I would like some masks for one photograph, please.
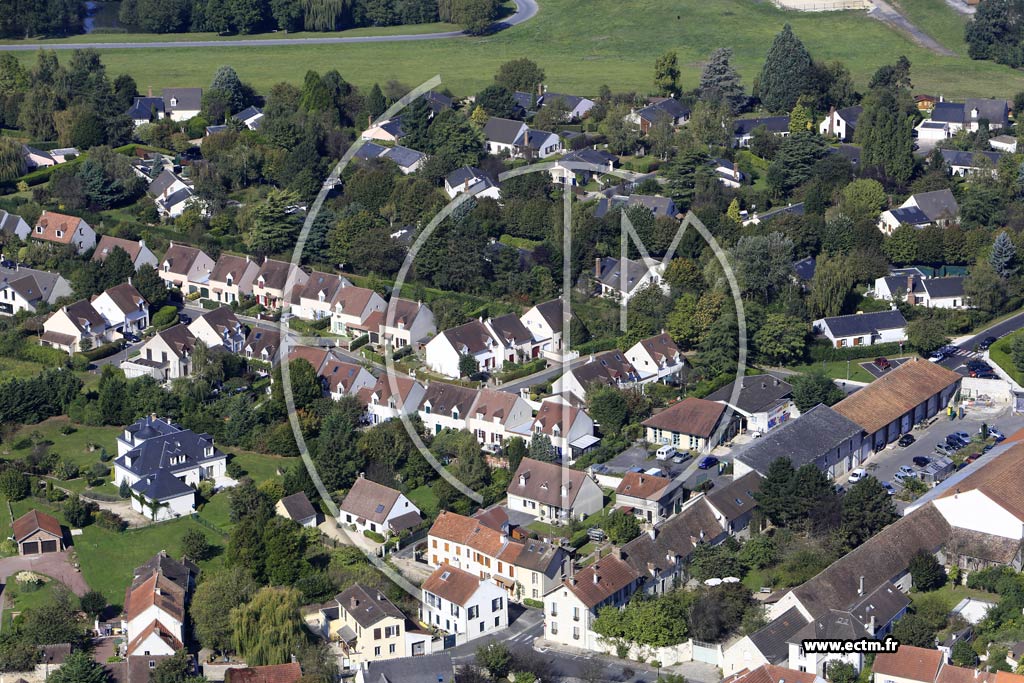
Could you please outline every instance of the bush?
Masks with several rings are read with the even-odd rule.
[[[379,543],[384,543],[387,539],[381,534],[368,529],[363,531],[363,535],[373,541]]]
[[[863,346],[836,348],[827,343],[818,342],[810,346],[809,350],[811,361],[818,362],[840,361],[893,356],[897,356],[903,353],[899,343],[895,342]]]
[[[108,357],[123,349],[123,342],[117,341],[105,344],[86,351],[82,352],[83,356],[90,361],[93,361]]]
[[[80,372],[87,371],[90,364],[89,358],[84,353],[76,352],[71,356],[70,363],[71,369]]]
[[[177,309],[173,306],[164,306],[151,317],[151,325],[156,328],[161,330],[172,326],[178,322],[178,314]]]
[[[368,334],[364,334],[353,341],[349,346],[349,350],[352,351],[356,350],[365,345],[369,342],[369,338]]]
[[[528,598],[524,598],[523,603],[525,606],[537,609],[544,609],[544,603],[541,601]]]
[[[75,427],[70,424],[64,424],[60,429],[60,433],[64,435],[69,435],[74,433],[77,431]]]
[[[107,510],[100,509],[95,514],[94,521],[97,526],[104,529],[115,532],[122,532],[128,527],[127,522],[117,514]]]
[[[246,473],[244,469],[234,460],[230,460],[226,466],[226,472],[227,476],[233,479],[241,479]]]
[[[80,469],[77,464],[61,459],[57,464],[54,470],[54,475],[58,478],[65,481],[77,478],[80,473]]]
[[[30,486],[28,478],[25,474],[13,468],[10,467],[0,472],[0,492],[10,501],[15,502],[23,499],[29,495],[30,491]]]

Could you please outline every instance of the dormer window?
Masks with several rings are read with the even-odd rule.
[[[170,265],[169,263],[165,261],[163,265],[164,272],[169,272]]]
[[[55,233],[57,238],[62,238],[64,233],[63,232],[62,230],[56,230],[56,232]]]
[[[42,234],[44,231],[44,227],[42,226],[37,226],[36,229],[37,234]]]
[[[429,404],[425,404],[427,405],[424,405],[424,411],[426,414],[430,414],[431,412],[431,408]]]
[[[233,285],[233,276],[229,274],[226,279],[226,283],[228,287]]]
[[[452,419],[458,420],[459,418],[459,413],[457,409],[453,409],[452,412]]]
[[[170,106],[172,107],[176,107],[178,103],[178,101],[176,97],[172,97],[170,100]]]

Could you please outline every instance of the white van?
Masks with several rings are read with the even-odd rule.
[[[666,445],[659,448],[656,453],[656,459],[660,461],[666,461],[675,455],[676,455],[676,450],[672,445]]]

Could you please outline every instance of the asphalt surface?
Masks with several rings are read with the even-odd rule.
[[[422,34],[407,34],[372,36],[333,37],[311,38],[280,38],[225,40],[193,40],[146,42],[103,42],[10,44],[0,45],[0,51],[34,51],[40,49],[68,50],[94,48],[99,49],[191,48],[198,47],[241,47],[377,43],[422,41],[465,37],[469,35],[462,31],[450,31]],[[515,0],[517,9],[514,14],[492,25],[491,32],[496,32],[525,22],[534,17],[538,11],[536,0]]]

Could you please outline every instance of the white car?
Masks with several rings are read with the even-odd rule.
[[[848,482],[852,484],[857,482],[867,477],[867,472],[862,468],[857,468],[851,472],[848,478]]]

